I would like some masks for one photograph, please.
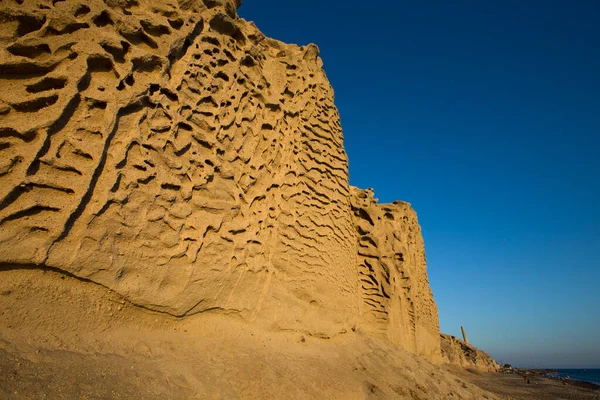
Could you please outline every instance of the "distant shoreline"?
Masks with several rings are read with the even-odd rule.
[[[549,379],[553,379],[561,381],[561,380],[565,381],[570,385],[593,390],[600,390],[600,385],[587,381],[569,378],[552,377],[548,376]]]
[[[518,369],[514,368],[510,371],[506,371],[495,373],[484,373],[471,369],[461,371],[457,368],[451,367],[450,371],[477,386],[501,397],[522,400],[544,400],[558,398],[572,400],[600,400],[600,385],[580,380],[555,377],[548,375],[558,370],[542,369]]]
[[[600,369],[538,369],[516,368],[510,369],[512,370],[501,369],[500,373],[521,375],[525,379],[527,376],[532,377],[536,376],[539,377],[544,377],[565,383],[574,386],[595,390],[600,390],[600,385],[595,381],[590,380],[585,377],[578,377],[577,375],[587,371],[599,371],[599,377],[594,379],[600,379]]]
[[[594,382],[585,379],[569,376],[572,374],[568,374],[568,377],[559,376],[550,374],[557,373],[567,375],[567,373],[561,373],[560,370],[553,370],[545,375],[547,378],[565,382],[571,385],[585,388],[595,390],[600,390],[600,385]]]

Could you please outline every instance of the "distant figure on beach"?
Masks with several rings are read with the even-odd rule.
[[[530,380],[529,374],[525,373],[527,374],[523,374],[523,378],[525,383],[529,384],[531,383]]]

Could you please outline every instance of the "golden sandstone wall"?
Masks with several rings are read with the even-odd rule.
[[[352,206],[358,242],[357,261],[358,273],[362,299],[361,314],[366,330],[383,333],[394,343],[408,350],[431,360],[438,360],[440,351],[438,313],[427,277],[424,244],[416,213],[407,202],[396,201],[392,204],[378,204],[372,191],[352,188]]]
[[[459,339],[453,336],[445,334],[441,334],[441,351],[442,361],[445,363],[457,365],[466,368],[470,368],[485,372],[498,372],[500,368],[500,365],[490,357],[490,355]]]
[[[322,338],[357,329],[387,336],[393,343],[436,362],[441,358],[437,309],[427,281],[423,241],[416,215],[406,202],[378,206],[371,193],[348,186],[348,165],[333,91],[323,71],[317,47],[288,45],[266,37],[251,23],[236,17],[237,2],[218,0],[91,0],[4,0],[0,6],[0,204],[0,270],[20,268],[50,268],[105,286],[141,307],[177,316],[208,312],[229,313],[273,329],[296,329]]]

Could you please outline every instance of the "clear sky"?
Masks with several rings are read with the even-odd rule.
[[[534,367],[600,367],[600,1],[538,1],[491,0],[451,1],[245,0],[238,14],[254,22],[266,35],[293,44],[317,43],[340,110],[349,160],[351,184],[364,188],[372,187],[380,201],[406,200],[417,210],[424,233],[430,281],[439,310],[441,331],[460,336],[460,325],[465,325],[470,341],[502,362]]]

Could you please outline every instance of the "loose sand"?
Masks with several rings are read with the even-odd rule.
[[[387,340],[356,330],[327,339],[315,337],[300,331],[270,331],[229,316],[208,313],[185,318],[172,318],[133,306],[105,288],[49,271],[21,270],[0,272],[0,399],[23,398],[152,399],[156,398],[183,399],[395,399],[495,399],[499,398],[407,351],[394,346]]]
[[[492,373],[494,374],[483,373],[473,370],[464,370],[459,368],[447,366],[445,369],[459,377],[483,389],[496,394],[506,399],[539,400],[557,399],[574,400],[600,399],[600,390],[596,390],[579,387],[576,382],[565,385],[560,381],[554,379],[536,376],[530,378],[531,383],[527,384],[521,376],[516,374],[510,374]]]
[[[531,386],[524,384],[521,377],[473,372],[456,367],[434,365],[404,350],[391,345],[389,341],[357,330],[327,339],[315,337],[300,331],[269,331],[229,316],[208,313],[186,318],[173,318],[134,306],[106,288],[49,271],[31,270],[0,271],[0,399],[74,399],[156,399],[367,399],[600,399],[600,392],[565,386],[549,379],[533,378]]]

